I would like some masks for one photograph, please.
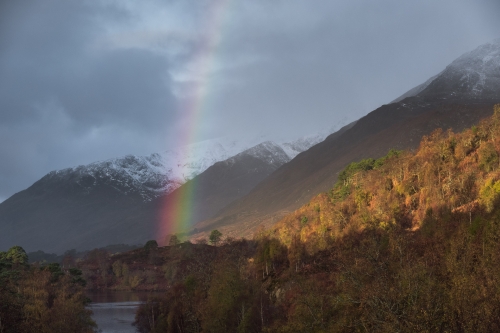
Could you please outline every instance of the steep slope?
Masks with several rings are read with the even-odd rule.
[[[0,248],[6,249],[14,245],[22,245],[27,251],[40,250],[52,252],[60,252],[73,248],[80,250],[120,243],[131,244],[142,243],[157,236],[157,227],[160,223],[161,214],[172,190],[179,188],[178,193],[183,194],[177,170],[181,162],[169,168],[167,164],[168,159],[158,153],[147,157],[130,156],[49,173],[29,188],[14,195],[0,204]],[[291,159],[277,143],[265,142],[215,165],[200,174],[200,179],[190,183],[197,184],[195,200],[202,202],[192,218],[206,219],[217,210],[245,194],[254,186],[278,167]],[[183,161],[183,169],[192,172],[204,169],[207,164],[232,150],[216,143],[214,151],[206,148],[214,144],[205,142],[197,151],[204,151],[200,159]],[[321,137],[309,137],[309,147]],[[286,146],[290,154],[297,154],[294,150]],[[296,150],[297,144],[290,143]]]
[[[308,244],[310,253],[318,251],[326,244],[316,241],[321,238],[339,239],[352,231],[374,228],[386,229],[390,226],[408,230],[427,228],[438,220],[460,224],[466,221],[469,228],[472,223],[478,224],[484,222],[479,216],[485,219],[495,216],[492,212],[500,209],[500,166],[499,162],[500,142],[500,103],[493,107],[493,115],[482,120],[478,125],[458,133],[436,130],[430,135],[423,138],[415,151],[391,151],[385,156],[377,160],[367,159],[351,163],[340,173],[338,181],[330,191],[316,195],[312,200],[281,220],[267,232],[272,237],[277,238],[286,245],[290,246],[294,236],[300,237],[301,241]]]
[[[423,135],[428,134],[437,128],[451,129],[460,131],[477,123],[484,117],[491,115],[493,105],[500,101],[500,88],[497,83],[500,70],[500,42],[498,41],[481,46],[475,50],[462,56],[451,64],[424,88],[415,89],[416,95],[407,97],[399,102],[381,106],[358,121],[352,127],[343,129],[299,155],[289,163],[280,168],[257,186],[246,196],[218,212],[214,218],[201,223],[196,227],[203,232],[193,237],[204,236],[209,229],[217,228],[231,236],[251,236],[261,223],[266,226],[271,225],[281,216],[307,202],[313,195],[330,189],[336,181],[337,173],[350,162],[369,157],[378,158],[392,148],[400,149],[415,148]]]

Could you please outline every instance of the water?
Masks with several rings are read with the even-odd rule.
[[[135,313],[139,305],[146,301],[148,297],[152,293],[144,292],[118,291],[100,291],[98,292],[88,292],[87,295],[92,301],[89,307],[93,312],[93,319],[97,324],[102,333],[133,333],[137,331],[132,324],[135,319]]]

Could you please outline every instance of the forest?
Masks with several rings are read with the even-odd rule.
[[[65,260],[63,265],[28,266],[25,252],[20,247],[0,255],[0,332],[91,332],[95,327],[85,306],[84,289],[133,290],[156,290],[162,292],[139,307],[134,324],[139,332],[437,332],[499,332],[500,326],[500,105],[496,105],[493,116],[460,133],[438,130],[423,138],[416,151],[391,151],[384,157],[351,163],[339,174],[338,181],[329,192],[318,194],[310,202],[284,218],[268,230],[260,229],[251,240],[228,238],[214,231],[210,240],[184,241],[172,236],[169,246],[159,247],[151,240],[142,248],[114,255],[102,250],[91,251],[80,261]]]

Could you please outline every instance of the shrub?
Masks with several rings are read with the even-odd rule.
[[[303,216],[300,221],[301,221],[302,226],[303,225],[307,224],[308,220],[308,217],[307,216]]]

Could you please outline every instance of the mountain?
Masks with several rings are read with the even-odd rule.
[[[156,234],[161,243],[170,232],[166,227],[175,224],[187,227],[210,217],[231,202],[245,195],[257,184],[281,166],[290,161],[290,157],[281,146],[273,142],[267,141],[232,157],[224,161],[218,162],[162,199],[158,211],[173,210],[175,214],[179,205],[187,205],[183,210],[188,210],[189,214],[172,215],[167,213],[162,215],[160,229]]]
[[[197,144],[181,151],[167,152],[146,157],[130,156],[49,173],[29,188],[16,194],[0,204],[0,250],[19,243],[29,251],[36,250],[58,252],[73,248],[81,250],[117,243],[135,244],[156,237],[161,241],[168,231],[162,227],[170,222],[187,227],[197,223],[189,235],[194,238],[205,236],[211,230],[217,228],[228,236],[251,236],[260,225],[269,226],[281,216],[305,203],[314,195],[332,188],[336,181],[338,172],[351,162],[369,157],[381,157],[390,149],[415,149],[422,136],[438,128],[461,130],[477,123],[481,119],[491,114],[492,106],[500,101],[500,41],[496,40],[461,56],[436,76],[400,97],[393,103],[384,105],[326,138],[320,136],[305,138],[286,143],[266,143],[242,154],[250,146],[248,141],[212,140]],[[177,202],[185,202],[189,195],[191,216],[174,221],[170,204]]]
[[[81,187],[83,192],[90,194],[93,189],[101,185],[111,186],[126,195],[137,194],[142,197],[144,201],[150,201],[158,197],[169,193],[201,173],[217,162],[228,159],[253,146],[260,147],[255,141],[263,137],[257,137],[247,141],[222,138],[202,141],[176,149],[144,156],[129,155],[100,162],[96,162],[86,165],[51,172],[43,178],[48,181],[74,182]],[[284,150],[289,159],[324,139],[324,134],[306,136],[293,141],[274,144]]]
[[[58,182],[73,182],[80,186],[83,192],[90,194],[94,188],[104,185],[111,186],[126,195],[137,194],[145,201],[150,201],[158,197],[169,193],[202,172],[215,163],[231,157],[248,148],[248,144],[240,141],[219,138],[221,139],[208,140],[188,145],[174,150],[170,150],[160,153],[155,153],[148,156],[139,156],[129,155],[122,157],[52,172],[44,177],[47,181]]]
[[[303,150],[323,139],[324,135],[316,135],[290,142],[280,143],[265,142],[245,150],[246,142],[222,139],[206,141],[190,146],[183,150],[165,152],[144,157],[131,155],[102,162],[51,172],[25,190],[17,193],[0,204],[0,248],[8,248],[13,245],[21,245],[28,251],[41,250],[59,253],[69,249],[85,250],[112,244],[138,244],[156,237],[165,205],[177,195],[182,195],[192,184],[196,184],[197,193],[192,200],[204,202],[192,217],[201,220],[209,218],[213,213],[246,193],[269,174]]]
[[[454,61],[442,72],[424,89],[416,95],[427,98],[473,100],[497,99],[500,95],[500,38],[491,43],[485,44],[470,52],[463,55]]]
[[[405,94],[394,103],[382,106],[352,124],[329,136],[322,142],[301,153],[291,161],[281,167],[259,184],[247,195],[229,205],[215,214],[213,218],[199,223],[196,227],[199,232],[192,237],[205,237],[208,231],[216,228],[227,235],[236,237],[243,236],[250,237],[260,225],[269,227],[282,216],[306,203],[314,195],[331,189],[337,180],[337,175],[348,163],[369,157],[376,158],[384,155],[391,149],[415,149],[423,136],[438,128],[460,131],[475,124],[492,113],[493,105],[500,101],[500,39],[463,55],[454,61],[436,76]]]
[[[460,99],[465,100],[476,99],[481,100],[498,98],[500,94],[500,39],[497,39],[492,42],[480,46],[476,49],[470,52],[464,54],[455,60],[440,73],[432,77],[425,82],[411,89],[390,103],[396,103],[401,101],[408,97],[421,96],[421,97],[447,99]]]

